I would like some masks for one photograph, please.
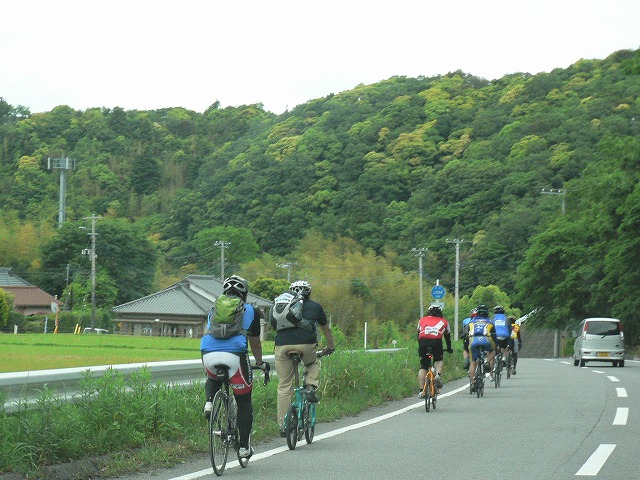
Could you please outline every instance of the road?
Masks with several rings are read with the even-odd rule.
[[[435,411],[425,412],[424,403],[414,397],[369,410],[359,416],[317,426],[315,440],[311,446],[301,441],[295,451],[288,451],[285,440],[278,438],[255,446],[256,452],[247,469],[238,468],[236,460],[228,465],[223,478],[258,478],[262,480],[302,477],[365,479],[414,478],[485,479],[505,478],[562,480],[589,477],[609,480],[638,478],[640,467],[637,433],[640,429],[639,403],[640,393],[640,362],[629,360],[624,368],[614,368],[606,364],[588,363],[585,368],[574,367],[571,359],[527,359],[519,361],[516,377],[504,379],[500,389],[488,384],[483,399],[470,395],[465,381],[459,380],[445,385]],[[119,480],[190,480],[213,477],[207,455],[187,462],[177,467],[123,478]]]

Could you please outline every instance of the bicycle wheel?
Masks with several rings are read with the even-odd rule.
[[[219,476],[223,474],[226,464],[228,455],[229,443],[228,420],[228,407],[226,394],[221,390],[216,393],[213,401],[213,405],[209,428],[209,434],[210,456],[212,467],[216,475]]]
[[[311,444],[313,440],[315,432],[315,423],[316,403],[307,403],[304,408],[305,412],[304,417],[304,422],[305,428],[304,432],[305,438],[307,444]]]
[[[295,405],[291,405],[289,409],[285,418],[285,429],[287,444],[290,450],[295,450],[298,438],[298,410]]]
[[[430,411],[431,400],[432,382],[431,374],[429,373],[426,378],[425,381],[425,405],[426,413]]]
[[[508,380],[511,376],[512,366],[512,355],[510,351],[509,352],[507,355],[507,378]]]
[[[438,389],[436,388],[434,388],[432,398],[431,396],[431,401],[432,407],[435,411],[436,408],[436,405],[438,393]]]
[[[476,390],[477,398],[480,398],[482,392],[481,391],[484,380],[484,373],[483,368],[481,362],[476,369],[476,376],[475,380],[476,382]],[[480,360],[480,362],[484,361]]]

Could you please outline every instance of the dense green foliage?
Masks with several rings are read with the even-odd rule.
[[[603,60],[581,60],[567,68],[534,75],[518,72],[490,82],[459,71],[432,78],[397,77],[307,102],[277,116],[256,105],[222,108],[216,102],[202,114],[176,107],[151,111],[126,111],[117,107],[76,111],[64,105],[39,115],[0,102],[0,263],[60,295],[65,284],[65,265],[75,265],[88,237],[69,232],[89,215],[98,214],[98,253],[103,247],[101,305],[130,300],[192,272],[220,274],[220,252],[214,241],[232,242],[226,253],[226,271],[243,271],[251,281],[287,276],[275,264],[295,261],[294,275],[304,275],[318,286],[335,319],[348,331],[352,316],[408,322],[416,319],[416,259],[410,249],[428,247],[423,274],[430,285],[438,279],[453,292],[455,249],[446,239],[462,239],[460,295],[471,296],[477,285],[497,285],[523,312],[538,308],[539,315],[530,321],[562,328],[573,327],[585,314],[621,317],[629,339],[637,342],[640,326],[635,314],[640,297],[639,266],[640,80],[639,51],[618,51]],[[77,170],[68,174],[67,207],[68,226],[56,233],[58,175],[46,171],[48,157],[77,159]],[[311,258],[310,238],[343,253],[341,258],[325,259],[323,270],[304,262]],[[390,295],[371,306],[380,293],[392,291],[406,311],[391,316],[381,305]],[[357,251],[363,258],[359,268],[343,269],[341,262]],[[541,189],[562,189],[565,195],[541,195]],[[341,238],[355,242],[348,255]],[[355,314],[348,306],[353,299],[361,301]],[[86,281],[85,267],[71,270]],[[112,221],[123,237],[106,230]],[[410,285],[413,296],[402,299]],[[360,305],[372,307],[361,314]],[[342,298],[343,307],[331,303]]]

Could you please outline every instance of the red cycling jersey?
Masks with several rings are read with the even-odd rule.
[[[447,320],[443,318],[434,316],[426,316],[419,320],[418,328],[419,334],[419,339],[442,339],[444,334],[449,334],[450,332],[449,324]]]

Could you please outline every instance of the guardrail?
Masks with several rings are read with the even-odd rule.
[[[205,380],[205,374],[201,359],[195,360],[169,361],[83,367],[6,373],[0,373],[0,391],[4,396],[5,410],[9,412],[16,411],[19,403],[33,404],[45,387],[56,396],[66,399],[72,399],[80,393],[80,383],[85,372],[90,371],[93,376],[98,378],[102,376],[109,370],[118,370],[125,378],[145,367],[150,374],[153,382],[174,385],[182,385]],[[274,359],[272,355],[263,357],[266,362],[273,363]]]
[[[45,387],[55,396],[68,400],[72,400],[80,394],[80,383],[85,372],[90,371],[94,377],[101,377],[109,370],[118,370],[126,378],[144,368],[150,373],[153,382],[171,385],[183,385],[205,380],[204,368],[200,359],[193,360],[169,361],[81,367],[6,373],[0,373],[0,391],[4,396],[4,405],[5,411],[10,412],[17,411],[19,403],[33,404]],[[274,360],[274,355],[265,355],[262,359],[272,365],[272,375],[275,375]],[[367,353],[390,352],[401,350],[397,348],[366,350]]]

